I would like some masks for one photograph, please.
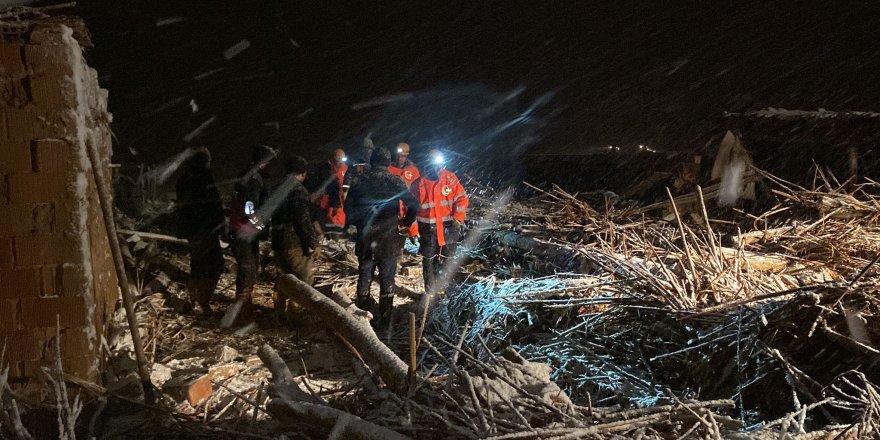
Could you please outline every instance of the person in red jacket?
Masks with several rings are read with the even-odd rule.
[[[327,234],[329,238],[336,238],[341,234],[346,223],[344,210],[343,183],[344,177],[348,168],[346,155],[344,150],[337,148],[326,162],[320,164],[307,183],[317,209],[316,216],[322,234]]]
[[[404,181],[408,188],[420,177],[419,169],[409,160],[410,150],[410,146],[406,143],[399,143],[396,150],[397,158],[395,162],[388,167],[388,171],[395,175],[399,176]],[[418,224],[414,222],[410,227],[408,231],[408,235],[411,241],[415,244],[419,234],[418,229]],[[405,208],[401,204],[401,218],[405,218]]]
[[[445,169],[445,159],[439,150],[434,149],[429,154],[430,162],[426,170],[426,174],[417,179],[411,186],[411,191],[419,201],[420,207],[416,215],[416,219],[420,236],[420,253],[423,258],[423,274],[426,293],[431,294],[444,290],[448,274],[444,274],[444,269],[454,256],[464,223],[469,200],[464,188],[455,174]]]

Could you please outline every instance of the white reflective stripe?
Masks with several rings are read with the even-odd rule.
[[[453,199],[453,201],[457,201],[461,199],[466,197],[466,195],[465,194],[461,194],[457,196]]]
[[[421,223],[436,224],[437,220],[433,218],[432,218],[417,216],[416,221]],[[455,217],[451,216],[445,216],[442,218],[442,222],[453,221]]]
[[[429,203],[425,203],[420,205],[422,209],[426,209],[433,208],[435,205],[434,201]]]
[[[454,203],[451,201],[445,200],[441,200],[440,205],[443,206],[450,206]]]

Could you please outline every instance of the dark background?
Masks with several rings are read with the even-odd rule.
[[[98,70],[102,85],[109,90],[117,142],[114,161],[126,163],[160,163],[191,144],[207,145],[214,153],[218,174],[230,174],[242,166],[252,145],[266,142],[314,159],[321,158],[337,145],[352,151],[369,132],[379,147],[406,140],[418,149],[432,143],[504,168],[524,154],[584,152],[612,145],[628,150],[642,143],[658,150],[695,150],[723,130],[722,112],[778,107],[814,110],[879,110],[880,48],[877,42],[880,8],[875,1],[532,1],[463,1],[417,2],[186,0],[85,0],[72,11],[86,19],[95,47],[86,52],[90,65]],[[222,52],[245,38],[252,46],[236,57],[225,61]],[[366,100],[397,94],[397,101],[359,109]],[[214,115],[203,134],[187,144],[182,138]],[[179,16],[180,22],[158,26],[158,21]],[[192,112],[189,101],[196,101],[200,110]],[[198,80],[194,77],[222,68]]]

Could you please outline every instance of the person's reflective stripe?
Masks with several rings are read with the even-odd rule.
[[[417,215],[416,220],[417,222],[433,224],[437,224],[437,219],[433,218],[418,216]],[[451,216],[444,216],[441,221],[443,222],[452,221],[454,220],[454,217],[450,215]]]
[[[434,207],[436,203],[432,202],[428,202],[430,203],[425,203],[420,205],[421,208],[424,209],[429,209]]]
[[[453,202],[451,201],[445,200],[441,200],[440,205],[443,206],[452,206]]]
[[[453,199],[453,201],[457,201],[461,199],[466,197],[467,196],[463,193],[461,194],[460,194]]]

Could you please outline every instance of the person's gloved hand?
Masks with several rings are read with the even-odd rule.
[[[463,232],[464,230],[464,226],[463,222],[457,220],[453,220],[453,224],[456,229],[460,232]]]
[[[419,236],[411,236],[413,237],[409,237],[408,239],[411,245],[415,246],[419,246]]]

